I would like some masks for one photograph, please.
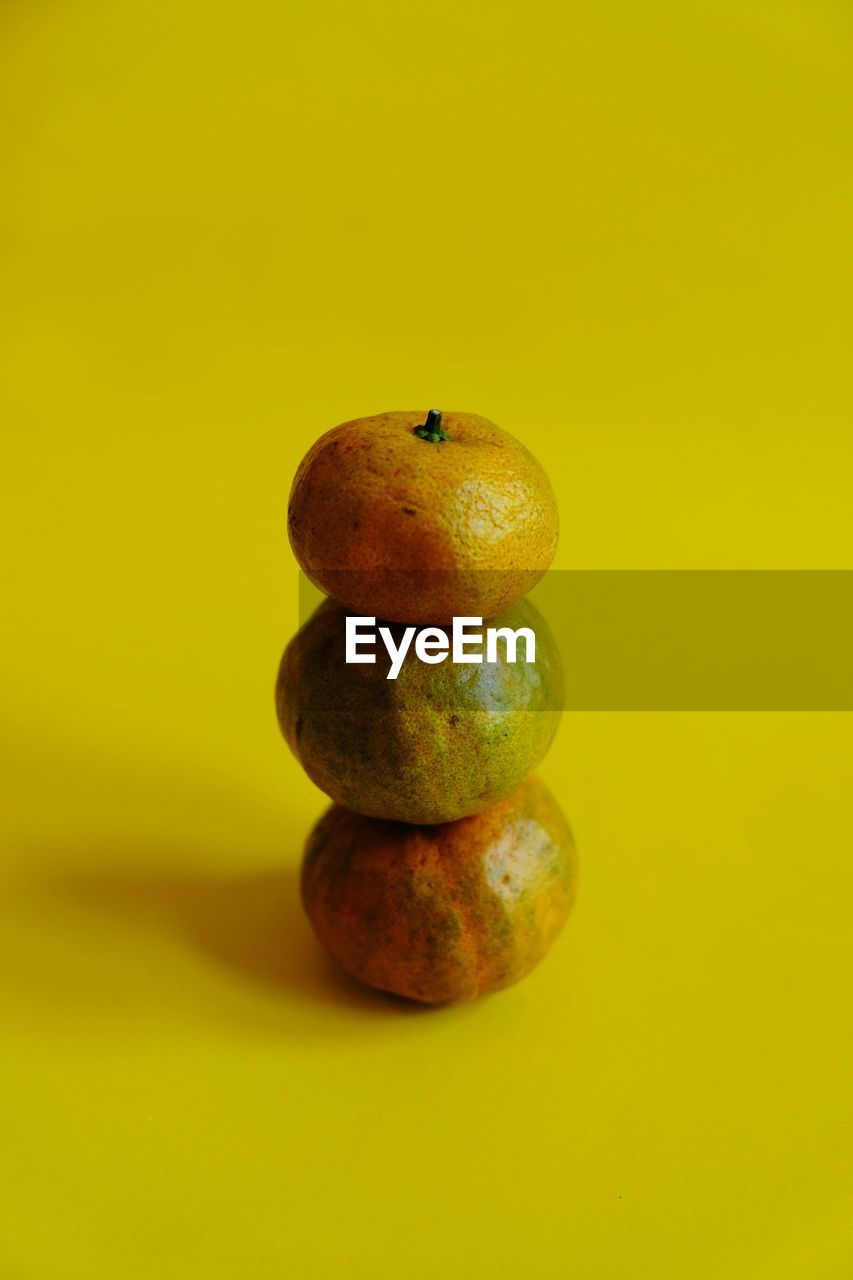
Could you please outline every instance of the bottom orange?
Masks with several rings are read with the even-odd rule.
[[[542,782],[531,776],[511,796],[479,813],[450,823],[419,827],[361,816],[334,805],[323,815],[308,839],[302,869],[302,894],[305,908],[320,942],[350,974],[367,985],[419,1001],[436,1004],[463,1001],[507,987],[522,978],[543,958],[565,923],[576,893],[577,865],[571,832],[560,808]]]

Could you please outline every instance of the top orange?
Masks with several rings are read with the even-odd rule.
[[[462,615],[490,618],[507,609],[528,592],[550,566],[556,548],[558,523],[555,497],[544,470],[524,445],[493,423],[475,414],[431,411],[395,411],[344,423],[323,435],[302,459],[292,486],[288,512],[289,538],[300,566],[317,586],[354,612],[398,622],[440,624]]]

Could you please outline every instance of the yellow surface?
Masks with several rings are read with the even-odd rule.
[[[561,566],[851,567],[851,27],[843,0],[569,4],[171,4],[6,0],[0,9],[0,96],[4,154],[0,221],[3,622],[0,661],[3,850],[0,1275],[11,1280],[261,1277],[847,1277],[850,1237],[851,716],[838,715],[568,715],[545,770],[579,837],[583,891],[572,926],[545,966],[518,988],[477,1005],[428,1014],[395,1007],[343,983],[315,950],[293,896],[302,838],[323,804],[278,739],[271,699],[277,657],[296,620],[296,573],[284,536],[285,497],[296,461],[321,430],[352,415],[428,403],[477,411],[524,435],[552,474],[562,506]]]

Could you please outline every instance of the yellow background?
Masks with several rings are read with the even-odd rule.
[[[583,889],[574,920],[549,961],[520,987],[474,1006],[425,1013],[391,1005],[340,980],[315,949],[295,899],[294,876],[304,835],[324,803],[279,742],[271,703],[275,664],[297,618],[297,577],[284,532],[285,498],[297,460],[323,429],[359,413],[430,404],[479,411],[525,437],[555,480],[563,517],[560,567],[851,567],[851,19],[844,0],[700,0],[663,3],[130,3],[6,0],[0,5],[3,623],[0,680],[3,850],[0,1275],[11,1280],[260,1277],[837,1277],[849,1275],[851,863],[850,715],[568,715],[544,770],[579,838]]]

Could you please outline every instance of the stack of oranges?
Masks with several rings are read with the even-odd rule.
[[[290,540],[301,569],[328,596],[286,649],[279,671],[275,700],[282,733],[311,779],[335,801],[310,834],[302,866],[302,900],[318,938],[351,975],[373,987],[434,1005],[470,999],[515,983],[543,957],[565,922],[575,894],[576,866],[570,829],[552,795],[530,772],[543,758],[557,729],[562,684],[559,656],[545,622],[525,595],[549,567],[557,544],[557,506],[545,472],[525,447],[503,430],[477,415],[431,411],[389,413],[348,422],[325,434],[304,457],[293,482],[288,514]],[[395,679],[379,647],[374,661],[346,662],[345,623],[351,615],[377,622],[399,648],[409,628],[427,627],[439,649],[455,618],[484,620],[494,627],[535,633],[535,659],[513,661],[507,644],[491,662],[420,660],[410,649]]]

